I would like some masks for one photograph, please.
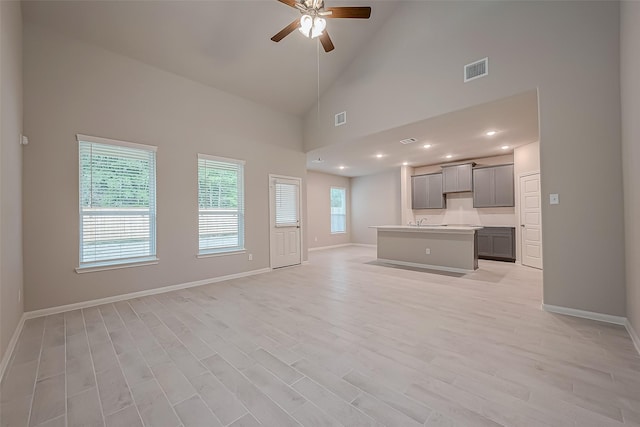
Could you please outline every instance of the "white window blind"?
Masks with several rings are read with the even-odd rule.
[[[296,226],[299,224],[298,205],[298,186],[294,184],[275,182],[275,215],[276,227],[285,227]]]
[[[331,209],[331,233],[346,233],[346,190],[343,188],[337,188],[333,187],[330,189]]]
[[[228,159],[198,154],[198,192],[199,214],[199,253],[204,254],[236,251],[244,249],[244,161]]]
[[[156,147],[149,146],[78,135],[79,148],[80,200],[80,268],[147,261],[156,258],[156,190],[155,186],[156,170]]]

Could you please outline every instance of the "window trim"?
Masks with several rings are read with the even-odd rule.
[[[79,237],[78,266],[74,269],[77,274],[85,273],[159,264],[159,259],[157,256],[157,153],[158,147],[149,145],[81,134],[76,134],[76,140],[78,144],[78,165],[79,169],[78,184],[79,195],[78,204],[78,225]],[[152,173],[154,182],[153,186],[154,190],[154,203],[153,210],[154,222],[150,229],[150,234],[152,235],[154,252],[150,255],[127,258],[88,262],[82,262],[81,258],[82,253],[83,223],[81,191],[82,185],[80,174],[81,167],[80,146],[81,142],[116,146],[154,152],[154,167]]]
[[[224,256],[241,254],[246,252],[245,217],[245,187],[245,169],[246,161],[244,160],[211,155],[201,153],[197,153],[197,161],[204,160],[234,164],[242,167],[242,218],[242,232],[238,231],[242,236],[242,247],[238,246],[229,248],[221,248],[201,249],[200,244],[200,224],[198,219],[197,237],[198,245],[196,254],[196,258],[200,259],[207,258]],[[196,167],[197,197],[196,201],[198,216],[200,215],[199,196],[199,171],[197,162]]]
[[[330,186],[330,199],[329,203],[330,213],[330,235],[347,234],[347,189],[344,187]],[[344,212],[345,224],[344,231],[333,231],[332,229],[331,216],[333,215],[331,212],[331,196],[334,189],[338,190],[342,190],[344,194]]]

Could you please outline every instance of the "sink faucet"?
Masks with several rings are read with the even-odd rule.
[[[418,226],[421,226],[424,220],[425,222],[427,221],[427,217],[424,217],[420,219],[418,223]]]

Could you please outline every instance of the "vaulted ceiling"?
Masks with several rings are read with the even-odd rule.
[[[302,117],[315,107],[319,95],[333,84],[395,12],[410,0],[326,0],[326,6],[372,6],[370,20],[350,19],[328,20],[327,29],[336,47],[334,51],[325,53],[317,40],[308,39],[295,31],[277,44],[269,38],[300,16],[298,11],[276,0],[177,0],[169,1],[133,0],[71,1],[22,1],[24,23],[42,26],[72,38],[80,40],[255,102],[272,109]],[[515,147],[538,139],[537,95],[535,91],[437,118],[431,118],[357,140],[307,152],[307,168],[340,175],[359,176],[397,167],[410,158],[412,165],[441,163],[446,161],[445,154],[455,154],[449,161],[506,153],[499,147],[507,143],[510,152]],[[490,127],[504,131],[495,138],[487,140],[481,133]],[[409,146],[401,145],[398,140],[413,136],[419,141]],[[425,151],[421,146],[430,141],[434,148]],[[384,153],[383,158],[376,158],[375,153]],[[325,162],[313,163],[320,156]]]
[[[25,22],[44,26],[73,38],[81,40],[256,102],[277,110],[302,116],[315,104],[318,94],[318,64],[321,91],[328,87],[353,59],[400,2],[380,0],[327,1],[326,6],[373,6],[370,20],[349,19],[329,20],[327,28],[337,49],[329,53],[317,49],[317,39],[309,40],[296,31],[277,44],[269,38],[300,15],[297,10],[275,0],[140,1],[25,1],[22,5]]]

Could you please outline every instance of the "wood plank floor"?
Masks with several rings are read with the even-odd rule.
[[[541,271],[506,263],[481,261],[479,270],[466,276],[437,274],[376,264],[372,248],[350,247],[310,253],[310,264],[251,277],[28,320],[0,389],[0,425],[5,426],[287,426],[640,426],[640,359],[623,327],[541,312]]]

